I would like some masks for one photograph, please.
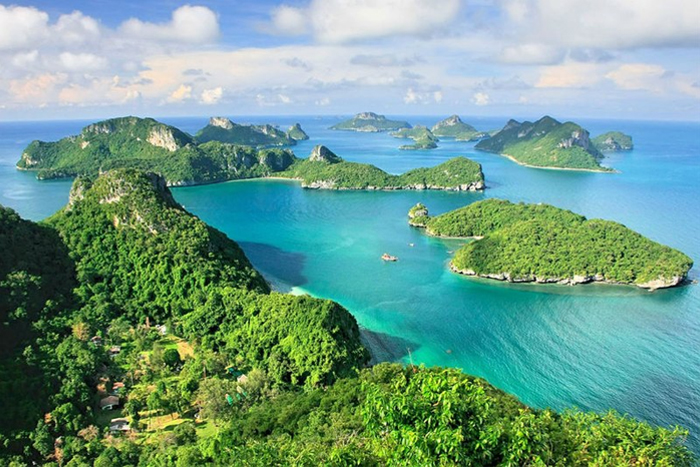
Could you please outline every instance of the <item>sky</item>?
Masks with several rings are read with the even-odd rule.
[[[39,0],[0,4],[0,120],[87,119],[120,116],[346,115],[368,110],[391,115],[432,115],[497,116],[537,118],[541,116],[700,121],[700,2],[696,0],[308,0],[273,1],[205,0],[194,3],[166,0],[61,0]]]

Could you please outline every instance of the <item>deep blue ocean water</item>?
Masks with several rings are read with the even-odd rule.
[[[406,225],[406,211],[417,202],[425,203],[434,215],[489,197],[529,202],[546,202],[591,217],[615,220],[659,242],[675,247],[700,262],[700,123],[576,120],[596,135],[608,130],[620,130],[634,136],[635,150],[609,156],[604,162],[620,172],[615,174],[556,171],[522,167],[498,155],[476,152],[473,144],[442,140],[437,150],[400,152],[397,147],[406,142],[386,135],[328,131],[340,117],[236,117],[234,121],[245,123],[275,123],[285,128],[298,120],[312,138],[292,149],[304,158],[315,144],[324,144],[347,160],[371,163],[395,174],[418,166],[432,166],[461,154],[482,163],[488,188],[483,194],[432,192],[339,192],[304,190],[291,181],[247,181],[174,189],[175,198],[188,209],[241,244],[251,260],[277,289],[338,300],[356,316],[378,359],[458,367],[518,396],[524,402],[538,407],[569,408],[602,411],[612,408],[659,425],[681,425],[691,430],[690,446],[700,454],[700,287],[692,285],[650,293],[635,288],[598,285],[572,287],[562,286],[510,285],[456,276],[445,265],[461,241],[432,239]],[[71,181],[36,181],[33,175],[13,168],[24,146],[34,139],[53,140],[79,131],[88,121],[0,123],[0,204],[16,209],[24,217],[39,221],[66,204]],[[192,133],[207,123],[205,117],[162,120]],[[482,131],[501,127],[508,118],[462,118]],[[412,123],[431,125],[440,118],[403,117]],[[397,263],[385,263],[379,259],[384,251],[401,258]],[[697,265],[691,272],[691,280],[699,277]]]

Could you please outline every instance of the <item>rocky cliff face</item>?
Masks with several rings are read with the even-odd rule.
[[[588,131],[581,129],[572,132],[570,137],[562,140],[559,142],[558,147],[563,148],[570,148],[574,146],[578,146],[581,147],[587,151],[591,148],[591,144]]]
[[[151,129],[147,139],[147,142],[154,146],[163,148],[171,152],[173,152],[180,148],[175,136],[170,128],[163,126],[158,126]]]
[[[342,162],[342,159],[326,147],[322,145],[316,145],[313,149],[309,157],[309,161],[316,161],[320,162],[333,163]]]
[[[212,126],[217,127],[228,130],[232,129],[234,125],[233,123],[230,119],[223,117],[211,117],[209,121],[209,125]]]
[[[382,115],[379,115],[373,112],[364,112],[357,114],[355,118],[357,119],[366,120],[383,120],[386,118]]]

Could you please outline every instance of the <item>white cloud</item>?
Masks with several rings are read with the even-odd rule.
[[[601,71],[599,66],[595,64],[581,63],[574,62],[561,65],[546,67],[542,69],[539,79],[534,86],[538,88],[582,88],[591,86],[597,83],[601,80]]]
[[[700,46],[700,8],[696,0],[587,0],[585,6],[578,0],[505,0],[504,9],[509,16],[512,24],[520,34],[520,38],[535,44],[557,44],[564,47],[583,47],[621,49],[645,47],[692,46]]]
[[[278,96],[277,96],[279,100],[282,104],[290,104],[292,101],[290,97],[286,95],[282,94],[278,94]]]
[[[472,100],[473,103],[478,106],[484,106],[488,105],[490,101],[490,96],[487,94],[482,92],[478,92],[473,95]]]
[[[443,95],[442,91],[435,91],[433,94],[433,98],[436,103],[441,103],[443,100]]]
[[[433,0],[314,0],[305,8],[298,8],[285,5],[273,10],[270,28],[280,34],[302,34],[309,30],[318,41],[326,43],[344,43],[353,41],[402,35],[415,36],[425,36],[439,31],[454,20],[460,8],[460,0],[442,0],[437,6]]]
[[[57,40],[66,45],[75,46],[87,43],[94,43],[100,39],[102,32],[99,24],[95,19],[85,15],[79,11],[75,11],[70,14],[60,16],[55,25],[52,26],[51,31],[52,40]]]
[[[329,98],[325,97],[322,98],[317,100],[316,99],[315,104],[317,106],[328,106],[331,102]]]
[[[560,48],[541,44],[522,44],[524,45],[509,46],[502,49],[499,59],[502,63],[516,64],[551,64],[559,62],[563,58],[565,54]]]
[[[605,75],[605,77],[613,81],[619,88],[627,90],[639,90],[662,91],[662,86],[660,80],[666,74],[666,70],[662,67],[658,65],[639,63],[634,63],[630,64],[625,64]]]
[[[182,84],[171,93],[167,99],[167,102],[174,103],[178,103],[191,98],[192,94],[192,86],[183,84]]]
[[[219,36],[219,24],[217,15],[207,7],[185,5],[174,11],[170,22],[160,24],[145,22],[135,18],[129,19],[120,26],[121,33],[134,39],[141,39],[199,44],[214,42]]]
[[[271,18],[272,24],[269,30],[277,34],[294,36],[305,34],[308,30],[308,23],[307,18],[303,9],[283,5],[276,8],[272,11]]]
[[[59,59],[62,66],[66,71],[75,72],[87,72],[99,70],[107,68],[108,62],[105,58],[96,56],[96,55],[88,53],[79,53],[77,54],[69,52],[64,52],[59,55]]]
[[[223,89],[221,86],[211,89],[206,89],[202,91],[201,96],[200,102],[204,104],[211,105],[215,104],[219,102],[223,95]]]
[[[49,18],[48,14],[33,7],[9,6],[0,5],[0,50],[18,50],[26,48],[32,48],[46,37],[48,33],[47,28]]]

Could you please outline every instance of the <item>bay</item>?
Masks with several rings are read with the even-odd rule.
[[[699,261],[700,208],[700,127],[699,123],[577,120],[594,135],[613,129],[632,134],[636,149],[609,156],[604,162],[620,172],[615,174],[540,170],[520,166],[500,156],[474,151],[473,144],[443,140],[433,151],[398,151],[403,141],[386,135],[328,131],[341,117],[235,117],[236,122],[275,123],[285,128],[298,120],[311,138],[292,149],[304,158],[315,144],[324,144],[347,160],[370,163],[396,174],[418,166],[432,166],[461,154],[482,163],[488,189],[483,193],[407,192],[337,192],[304,190],[294,181],[246,181],[173,189],[174,195],[187,209],[240,243],[254,264],[277,289],[337,300],[354,313],[378,359],[457,367],[483,378],[534,406],[602,411],[612,408],[659,425],[681,425],[691,430],[690,446],[700,454],[700,290],[695,284],[651,293],[634,288],[596,285],[574,287],[560,286],[509,285],[457,276],[446,269],[448,260],[461,241],[432,239],[406,224],[406,211],[418,201],[427,205],[433,215],[485,198],[497,197],[516,201],[549,203],[587,216],[615,220],[655,240],[679,249]],[[13,167],[25,145],[33,139],[53,140],[77,132],[89,121],[0,123],[0,204],[16,209],[22,216],[39,221],[67,202],[70,181],[37,182],[33,174],[16,171]],[[163,120],[192,133],[207,123],[205,117]],[[508,118],[463,118],[482,131],[501,127]],[[438,118],[407,116],[409,122],[432,125]],[[397,263],[384,263],[379,257],[385,252],[400,257]],[[691,270],[691,279],[698,279],[697,267]]]

